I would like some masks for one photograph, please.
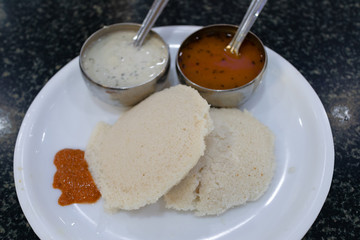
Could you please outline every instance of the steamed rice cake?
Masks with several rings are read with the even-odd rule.
[[[178,210],[194,210],[196,215],[200,216],[207,215],[219,215],[228,209],[257,199],[264,194],[270,183],[274,173],[275,160],[274,155],[274,137],[271,131],[248,112],[237,109],[210,109],[210,115],[214,124],[214,129],[206,138],[206,148],[204,156],[200,158],[198,164],[192,169],[184,180],[164,196],[166,207]]]
[[[89,164],[89,168],[104,200],[105,209],[112,211],[123,209],[128,210],[137,209],[148,204],[155,202],[175,185],[181,181],[196,164],[205,151],[205,137],[212,129],[212,122],[209,115],[209,106],[196,90],[183,85],[178,85],[154,94],[120,116],[114,126],[102,122],[98,124],[94,130],[86,148],[85,157]]]

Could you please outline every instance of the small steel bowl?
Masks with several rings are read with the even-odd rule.
[[[192,41],[194,41],[198,35],[203,34],[212,34],[218,32],[223,32],[230,33],[234,35],[236,32],[238,27],[234,25],[222,24],[217,24],[204,27],[195,32],[186,38],[182,43],[178,51],[176,59],[176,69],[177,73],[180,83],[185,84],[194,88],[200,93],[202,97],[206,99],[209,104],[215,107],[238,107],[244,104],[253,94],[257,88],[263,77],[263,75],[267,67],[268,58],[263,44],[257,36],[251,32],[249,32],[246,38],[248,38],[258,46],[261,50],[264,57],[264,64],[262,69],[258,75],[252,80],[246,84],[236,88],[227,89],[223,90],[219,89],[210,89],[199,85],[195,83],[190,79],[188,79],[182,71],[180,67],[179,62],[180,55],[182,48]]]
[[[170,66],[170,52],[167,43],[155,32],[151,30],[146,38],[153,37],[160,39],[167,48],[164,48],[167,52],[166,62],[162,71],[151,79],[138,85],[127,87],[110,87],[100,84],[89,77],[84,67],[84,54],[91,45],[100,38],[109,33],[127,30],[132,30],[136,32],[138,31],[141,25],[134,23],[121,23],[103,27],[94,33],[86,40],[81,49],[79,60],[80,67],[82,76],[89,90],[99,99],[109,104],[119,106],[131,106],[136,104],[144,99],[156,91],[162,90],[164,88],[169,84],[167,78]]]

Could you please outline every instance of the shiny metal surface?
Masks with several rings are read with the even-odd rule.
[[[237,55],[239,54],[239,50],[242,43],[245,38],[265,5],[267,1],[268,0],[252,0],[252,1],[241,23],[240,24],[236,33],[232,40],[226,48],[230,50],[232,53]]]
[[[167,78],[169,70],[170,64],[170,54],[168,46],[165,42],[158,34],[153,31],[149,31],[149,36],[158,38],[166,45],[167,57],[165,66],[163,70],[151,80],[139,85],[131,87],[109,88],[111,87],[104,86],[92,80],[88,75],[84,69],[82,60],[85,52],[88,47],[95,41],[99,39],[100,37],[112,32],[124,30],[139,30],[140,26],[139,24],[131,23],[121,23],[108,26],[106,26],[92,34],[85,42],[81,49],[79,61],[82,76],[89,90],[97,97],[101,100],[107,103],[112,105],[125,106],[131,106],[136,104],[150,95],[156,91],[163,89],[167,84]]]
[[[237,88],[222,90],[216,90],[203,87],[195,83],[189,79],[183,74],[179,65],[178,57],[176,60],[176,69],[179,79],[180,83],[186,84],[198,90],[202,97],[203,97],[207,100],[209,104],[215,107],[236,107],[240,106],[250,99],[250,98],[256,90],[261,81],[263,77],[264,72],[266,71],[268,58],[263,44],[257,36],[251,32],[249,32],[248,37],[256,44],[261,48],[265,57],[265,61],[264,66],[262,70],[257,76],[257,77],[245,85],[241,86]],[[181,48],[194,39],[195,36],[199,34],[199,32],[208,32],[221,31],[235,34],[234,33],[237,31],[237,26],[224,24],[219,24],[217,25],[212,25],[204,27],[192,34],[187,38],[183,42],[180,47],[179,52],[181,51]]]
[[[138,47],[142,45],[144,40],[156,21],[159,16],[165,7],[169,0],[155,0],[152,5],[140,28],[138,32],[134,38],[134,46]]]

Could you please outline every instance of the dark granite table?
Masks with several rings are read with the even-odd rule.
[[[312,0],[306,1],[288,0],[268,1],[252,30],[263,40],[264,44],[281,55],[296,67],[309,82],[319,96],[324,105],[332,127],[335,147],[335,169],[331,188],[327,199],[318,217],[303,239],[358,239],[360,235],[360,123],[360,49],[360,4],[358,0]],[[90,34],[104,25],[120,22],[141,22],[153,1],[147,0],[72,1],[36,0],[0,0],[0,170],[0,239],[37,239],[21,210],[17,197],[13,177],[13,153],[17,134],[23,118],[32,101],[41,89],[58,70],[79,54],[82,43]],[[156,26],[171,25],[205,25],[221,23],[239,24],[250,1],[235,1],[227,0],[217,1],[199,0],[195,1],[171,0],[157,22]]]

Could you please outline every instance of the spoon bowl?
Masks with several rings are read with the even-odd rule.
[[[95,32],[86,40],[81,49],[79,61],[82,76],[87,86],[91,93],[101,100],[109,104],[119,106],[131,106],[136,104],[151,94],[166,87],[169,83],[167,78],[170,66],[170,53],[169,48],[165,41],[155,31],[150,31],[144,44],[140,50],[133,46],[132,39],[141,26],[135,23],[120,23],[104,27]],[[125,43],[127,45],[120,45],[120,39],[127,35],[129,36]],[[106,37],[114,36],[112,44],[106,43]],[[98,51],[91,57],[89,56],[92,49]],[[141,61],[134,59],[135,54]],[[151,70],[150,74],[146,70]],[[110,77],[111,82],[107,81]],[[153,43],[156,43],[155,48]]]
[[[239,83],[238,86],[231,87],[224,89],[221,88],[222,75],[233,68],[239,68],[241,75],[243,70],[252,65],[252,61],[258,61],[257,59],[251,60],[246,58],[245,54],[238,56],[229,54],[238,59],[230,59],[229,61],[237,60],[244,61],[243,66],[237,65],[233,65],[227,69],[219,69],[218,66],[225,65],[222,61],[223,55],[219,57],[214,52],[214,62],[208,61],[211,57],[212,51],[214,48],[227,54],[225,48],[228,43],[226,42],[210,47],[206,44],[208,48],[203,47],[197,48],[196,45],[201,45],[200,40],[210,37],[211,38],[219,34],[224,34],[230,37],[234,36],[238,28],[237,26],[224,24],[205,26],[192,34],[184,40],[179,49],[176,61],[176,70],[180,82],[194,88],[207,100],[209,104],[215,107],[238,107],[244,104],[253,94],[258,87],[262,79],[267,66],[267,56],[265,48],[260,39],[254,34],[249,32],[246,39],[254,49],[259,50],[258,57],[262,62],[261,68],[255,73],[254,77],[244,84]],[[209,82],[214,80],[216,77],[219,81],[220,87],[210,87]],[[237,82],[237,76],[239,71],[233,74],[234,79],[224,79]],[[192,56],[186,51],[189,49],[193,50]],[[206,53],[200,57],[200,52]],[[211,75],[206,75],[208,72]],[[211,73],[214,73],[213,77]]]

